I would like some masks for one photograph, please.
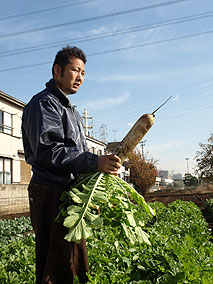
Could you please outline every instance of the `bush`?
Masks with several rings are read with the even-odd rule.
[[[205,208],[208,214],[213,217],[213,199],[208,199],[210,200],[207,200],[205,204]]]

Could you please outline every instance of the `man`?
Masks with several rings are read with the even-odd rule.
[[[56,223],[54,220],[58,213],[60,195],[63,190],[67,190],[79,174],[100,171],[112,174],[116,174],[121,165],[119,157],[115,155],[108,155],[98,156],[89,152],[88,151],[83,130],[82,120],[75,108],[71,105],[67,96],[76,93],[84,81],[86,57],[82,50],[76,47],[71,47],[67,46],[58,52],[55,58],[52,69],[53,78],[46,84],[46,88],[32,98],[23,111],[22,123],[23,141],[25,153],[25,159],[32,167],[33,174],[28,188],[29,192],[31,221],[35,232],[36,250],[36,284],[72,284],[75,276],[78,275],[80,283],[87,283],[86,273],[88,270],[88,260],[85,240],[82,240],[80,244],[70,243],[64,240],[66,229],[61,223]]]

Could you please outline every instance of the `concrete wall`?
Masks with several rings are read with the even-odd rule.
[[[146,194],[144,199],[148,202],[154,202],[156,201],[164,203],[166,205],[171,202],[176,201],[174,200],[190,201],[194,202],[202,210],[205,206],[206,200],[212,199],[213,197],[213,185],[208,185],[203,187],[199,187],[189,190],[182,190],[170,191],[164,190]]]
[[[14,185],[0,185],[0,216],[4,216],[14,214],[29,212],[29,208],[28,193],[27,189],[28,185],[16,185],[12,184]]]

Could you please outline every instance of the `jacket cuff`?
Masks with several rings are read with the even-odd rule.
[[[90,154],[90,157],[88,157],[88,161],[90,165],[90,172],[96,172],[98,168],[98,155],[90,153],[89,151],[88,154]]]

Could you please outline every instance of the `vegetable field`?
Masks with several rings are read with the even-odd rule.
[[[147,284],[174,284],[178,283],[213,284],[213,244],[209,241],[210,237],[210,233],[205,220],[202,216],[200,209],[194,203],[177,200],[166,206],[158,202],[148,204],[157,211],[155,219],[149,216],[135,205],[136,218],[144,222],[143,230],[149,234],[151,245],[144,243],[132,243],[121,234],[121,228],[117,227],[107,226],[94,227],[92,235],[87,240],[90,268],[89,283],[96,284],[113,284],[125,283],[138,284],[142,283]],[[34,238],[29,218],[22,217],[14,220],[0,220],[0,284],[33,284],[35,271]]]

